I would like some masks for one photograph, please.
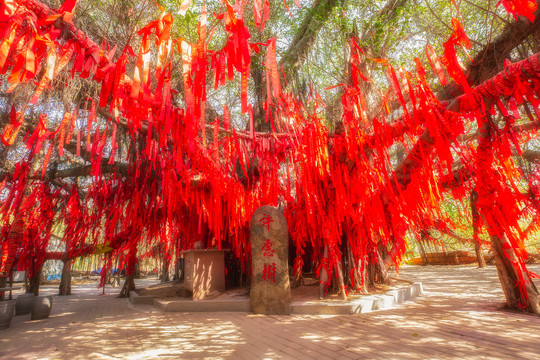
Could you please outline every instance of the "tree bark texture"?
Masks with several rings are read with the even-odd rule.
[[[162,282],[166,282],[170,280],[169,275],[169,270],[168,272],[169,264],[169,259],[167,255],[163,253],[162,260],[161,274],[160,281]]]
[[[129,297],[131,291],[135,291],[136,289],[135,282],[134,282],[136,266],[137,262],[137,247],[134,241],[130,246],[128,253],[127,267],[126,272],[126,279],[122,288],[119,295],[120,298]]]
[[[422,265],[424,266],[428,265],[428,259],[423,243],[426,240],[427,236],[426,232],[427,231],[423,230],[421,232],[421,239],[417,241],[419,247],[420,253],[422,260]]]
[[[491,208],[502,206],[497,201],[496,188],[483,187],[489,180],[493,181],[492,175],[494,159],[492,145],[492,131],[493,124],[490,116],[487,116],[479,131],[480,136],[477,150],[478,174],[478,200],[479,208],[485,227],[491,226],[495,228],[488,228],[492,244],[498,276],[505,295],[507,306],[512,309],[528,311],[540,315],[540,295],[526,268],[506,234],[503,226],[493,216],[488,213]],[[491,222],[487,220],[487,216],[491,216]]]
[[[59,295],[71,295],[71,282],[72,278],[71,271],[72,260],[65,260],[64,263],[62,270],[61,276],[61,280],[59,288]]]
[[[505,295],[507,306],[512,309],[519,310],[526,310],[536,314],[540,314],[540,295],[534,283],[527,272],[517,266],[517,256],[505,235],[501,237],[491,236],[492,246],[494,254],[497,273]],[[521,277],[525,283],[525,293],[522,293],[516,285]],[[523,308],[524,303],[527,307]]]
[[[309,51],[315,42],[318,32],[331,15],[335,7],[343,5],[343,0],[317,0],[313,7],[309,11],[302,23],[293,40],[286,51],[283,55],[279,63],[283,68],[285,75],[287,79],[291,78],[292,74],[302,65]]]
[[[33,275],[29,277],[28,282],[27,288],[26,289],[26,293],[32,293],[36,296],[40,295],[39,294],[39,290],[41,281],[41,277],[43,265],[41,265],[36,269]]]
[[[472,190],[470,197],[470,202],[472,217],[473,236],[473,240],[475,248],[475,252],[478,262],[478,267],[482,268],[486,267],[486,264],[484,256],[481,245],[481,241],[479,237],[480,216],[477,208],[478,194],[477,190]]]
[[[329,275],[327,269],[329,263],[328,256],[328,246],[325,246],[323,252],[322,264],[320,266],[320,271],[319,278],[320,282],[319,291],[319,299],[324,299],[329,282]]]

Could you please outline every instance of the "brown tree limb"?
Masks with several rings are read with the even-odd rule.
[[[504,70],[471,90],[476,94],[483,97],[487,105],[491,100],[505,95],[505,89],[503,85],[509,87],[515,80],[515,76],[519,75],[525,80],[538,77],[539,70],[534,67],[540,60],[540,53],[537,53],[532,56],[524,60],[510,65]],[[433,151],[434,147],[435,139],[427,128],[421,135],[408,155],[394,170],[394,177],[392,182],[397,182],[403,190],[411,182],[411,174],[417,169],[422,166],[422,159],[429,155]],[[465,94],[455,98],[443,111],[458,112],[467,112],[473,110],[477,104],[469,102],[469,94]],[[533,128],[539,125],[533,125],[529,124],[522,126],[523,130]],[[455,140],[456,138],[450,138],[447,140]]]
[[[43,175],[43,180],[58,179],[87,176],[92,176],[92,165],[87,165],[68,169],[58,170],[49,170]],[[112,164],[104,163],[109,159],[103,159],[102,162],[100,174],[104,174],[117,173],[125,176],[127,172],[127,165],[119,163]]]
[[[492,41],[484,46],[471,61],[467,67],[465,73],[470,86],[477,86],[504,69],[504,60],[508,58],[511,52],[521,44],[528,37],[534,34],[540,37],[540,1],[537,1],[538,8],[535,14],[535,22],[533,23],[521,16],[517,21],[508,23],[500,34]],[[462,90],[453,80],[451,82],[438,91],[436,95],[441,102],[450,102],[455,98],[463,94]],[[392,112],[400,108],[401,105],[396,98],[389,105]]]
[[[287,79],[301,66],[305,59],[307,54],[314,44],[319,31],[332,13],[335,7],[343,5],[344,0],[317,0],[313,7],[309,10],[307,14],[288,48],[282,56],[279,65],[283,67],[284,72]]]
[[[472,60],[467,69],[466,76],[471,87],[479,85],[504,69],[504,60],[509,58],[511,52],[522,43],[526,38],[534,33],[540,33],[540,1],[537,1],[538,8],[535,12],[535,22],[531,23],[527,18],[521,17],[516,21],[509,23],[504,29],[501,34],[483,48]],[[451,82],[437,93],[437,98],[441,101],[450,100],[463,94],[463,91],[457,86],[455,82]]]

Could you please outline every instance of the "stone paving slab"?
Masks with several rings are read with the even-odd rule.
[[[540,317],[498,310],[504,301],[494,267],[478,270],[471,266],[447,267],[446,266],[404,267],[399,272],[403,279],[423,282],[424,297],[389,310],[353,315],[303,315],[269,316],[240,313],[172,313],[160,311],[149,305],[133,305],[126,299],[117,299],[110,289],[102,297],[94,286],[75,286],[71,297],[55,297],[51,318],[32,322],[29,315],[15,317],[10,329],[0,331],[0,359],[314,359],[376,359],[536,359],[540,357]],[[531,270],[540,273],[540,266],[532,266]],[[57,290],[45,289],[44,294]]]
[[[190,299],[178,299],[173,300],[165,299],[153,299],[153,305],[163,311],[170,312],[243,312],[248,313],[250,308],[249,298],[242,299],[212,300],[198,300],[194,301]]]

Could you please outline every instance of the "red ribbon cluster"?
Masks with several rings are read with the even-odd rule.
[[[193,247],[197,241],[204,247],[230,247],[244,267],[250,261],[249,230],[251,213],[261,205],[283,203],[296,253],[295,273],[302,271],[306,246],[312,247],[312,260],[332,272],[349,250],[355,265],[362,275],[368,258],[377,259],[376,251],[382,247],[393,262],[398,264],[406,249],[406,232],[454,225],[439,207],[450,187],[455,197],[461,198],[469,185],[454,176],[454,164],[459,161],[480,190],[480,209],[490,235],[505,236],[519,257],[517,266],[522,266],[525,255],[517,222],[529,200],[520,193],[515,183],[522,176],[511,161],[512,148],[519,148],[520,137],[512,130],[513,121],[520,116],[516,107],[526,100],[537,112],[540,69],[537,56],[522,62],[508,65],[504,73],[473,89],[459,67],[456,46],[468,46],[467,36],[457,20],[452,21],[454,32],[444,46],[444,55],[439,58],[430,46],[425,50],[434,72],[444,85],[448,74],[465,93],[457,99],[459,112],[450,111],[436,99],[426,79],[426,71],[418,58],[415,73],[395,68],[385,60],[371,59],[380,63],[389,79],[389,90],[382,93],[383,104],[376,117],[372,119],[361,87],[371,80],[361,70],[366,56],[354,40],[351,44],[351,83],[343,85],[343,125],[331,135],[319,113],[324,105],[317,94],[310,94],[310,107],[282,88],[274,38],[264,43],[251,43],[249,32],[242,19],[243,5],[233,6],[226,0],[224,13],[214,15],[223,25],[227,38],[222,49],[208,49],[207,13],[203,7],[196,44],[171,38],[172,15],[166,12],[138,32],[141,40],[137,55],[129,45],[116,56],[117,48],[95,43],[73,25],[71,18],[76,1],[66,2],[57,12],[36,0],[6,0],[0,7],[0,73],[9,72],[10,92],[20,83],[36,82],[36,89],[30,101],[36,104],[62,71],[101,83],[100,99],[89,99],[64,114],[59,126],[52,130],[45,113],[40,115],[38,125],[26,128],[25,140],[30,154],[3,183],[7,195],[0,210],[1,219],[11,225],[3,227],[1,271],[8,272],[16,252],[20,251],[20,265],[36,271],[46,259],[52,224],[60,218],[64,225],[65,259],[92,253],[105,253],[104,276],[114,257],[131,272],[137,256],[151,256],[157,244],[168,254]],[[239,76],[241,113],[249,118],[250,128],[246,133],[232,126],[229,108],[225,104],[222,117],[209,124],[206,119],[207,79],[210,72],[215,90]],[[65,183],[54,193],[48,185],[55,173],[48,163],[55,148],[62,157],[67,149],[86,160],[93,180],[83,197],[79,187]],[[255,132],[253,107],[248,100],[247,86],[253,54],[261,51],[266,46],[266,82],[265,121],[271,122],[272,133]],[[473,119],[481,127],[487,115],[497,111],[504,116],[507,126],[497,130],[492,142],[475,148],[461,145],[456,139],[467,132]],[[24,111],[13,110],[1,138],[6,147],[14,144],[24,122]],[[171,81],[175,55],[181,59],[186,106],[176,105]],[[392,163],[390,154],[407,139],[417,140],[398,168]],[[254,1],[256,24],[262,29],[268,17],[269,2]],[[127,150],[120,153],[117,138],[119,127],[126,128],[132,140]],[[503,1],[504,6],[526,16],[534,9],[528,3]],[[31,169],[29,164],[44,145],[47,149],[41,169]],[[388,108],[393,99],[400,105],[401,118],[390,121]],[[107,119],[105,127],[98,119],[98,115]],[[133,74],[125,73],[133,61]],[[111,165],[116,172],[103,174]],[[509,99],[506,106],[499,98]]]

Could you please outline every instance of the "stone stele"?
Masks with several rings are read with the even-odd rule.
[[[252,214],[250,234],[252,259],[252,276],[250,296],[250,304],[252,312],[259,314],[286,314],[290,313],[291,296],[289,279],[288,258],[288,230],[286,218],[277,208],[270,206],[262,206]]]

